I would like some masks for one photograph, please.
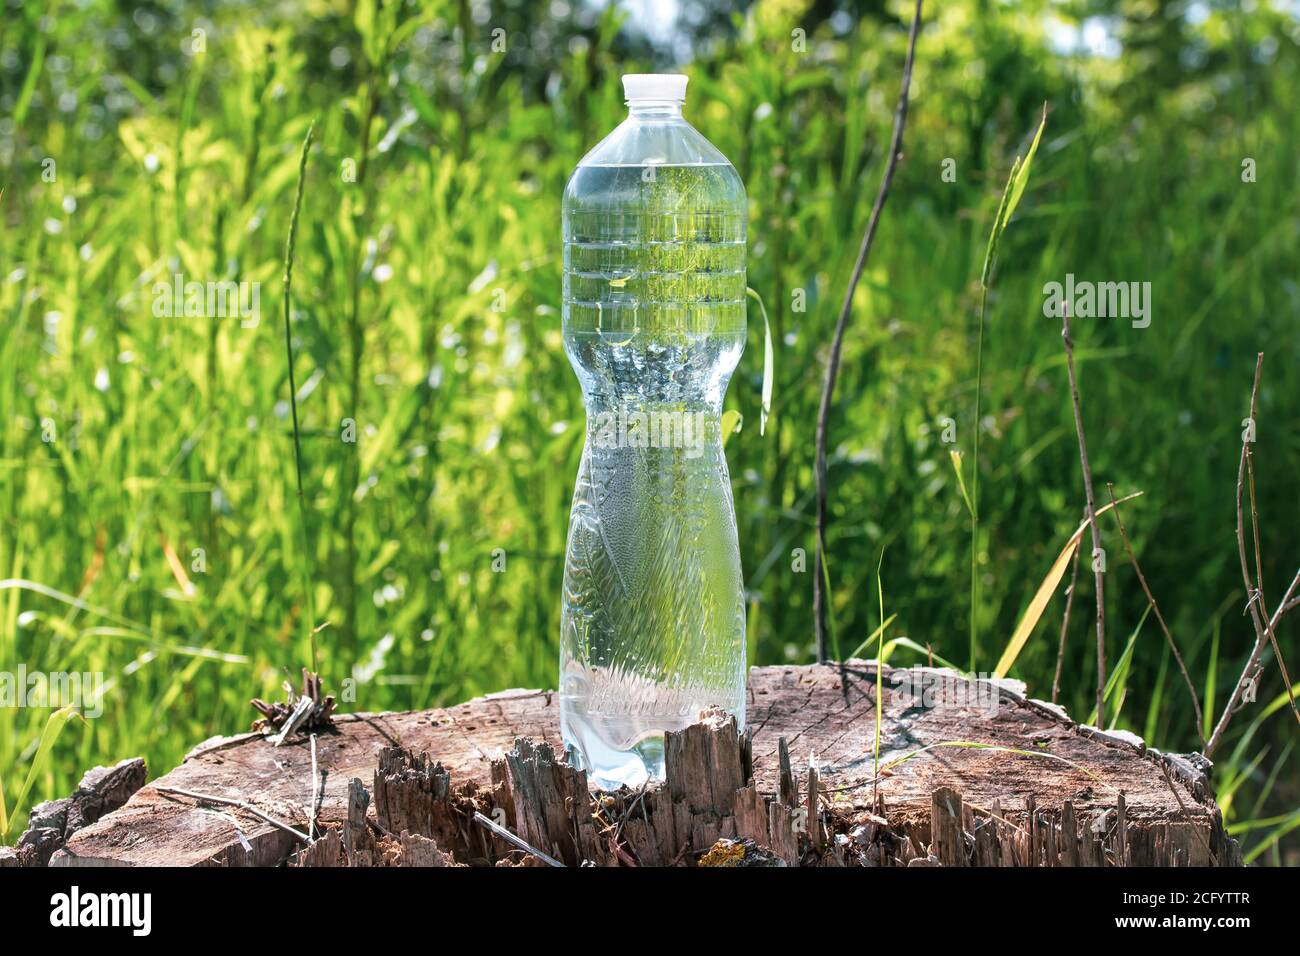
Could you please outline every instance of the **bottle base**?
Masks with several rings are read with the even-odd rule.
[[[592,713],[581,701],[563,699],[561,705],[561,735],[566,756],[571,766],[586,771],[590,789],[615,790],[623,786],[635,789],[648,783],[661,782],[665,777],[666,733],[685,731],[709,705],[703,702],[683,709],[681,713],[661,714],[650,717],[643,715]],[[744,725],[744,707],[723,708],[735,716],[739,727]]]
[[[593,751],[590,742],[585,755],[580,743],[565,739],[565,750],[568,761],[572,766],[586,771],[589,789],[616,790],[624,786],[635,789],[664,779],[664,735],[651,735],[644,738],[630,749],[622,751],[600,745]]]

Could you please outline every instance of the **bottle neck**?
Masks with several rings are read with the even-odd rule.
[[[663,99],[639,99],[627,101],[630,118],[642,121],[669,121],[682,119],[682,104],[681,100]]]

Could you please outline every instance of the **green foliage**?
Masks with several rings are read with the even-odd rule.
[[[247,726],[250,696],[269,697],[316,652],[326,685],[353,711],[437,706],[509,686],[554,686],[566,521],[584,428],[583,403],[560,339],[559,198],[575,162],[623,117],[618,74],[647,66],[615,4],[587,20],[539,18],[540,5],[503,4],[480,24],[467,3],[296,4],[147,7],[149,31],[101,0],[46,15],[26,4],[0,27],[0,669],[102,671],[109,689],[103,715],[58,738],[29,785],[32,800],[68,793],[85,767],[141,753],[157,773],[206,736]],[[955,2],[927,7],[903,162],[855,308],[868,317],[846,341],[829,444],[829,613],[838,645],[871,647],[901,664],[933,658],[989,670],[1078,521],[1082,491],[1057,320],[1042,315],[1047,281],[1150,281],[1154,321],[1144,330],[1117,319],[1072,322],[1096,480],[1146,494],[1124,515],[1145,573],[1193,674],[1213,674],[1220,707],[1253,644],[1232,535],[1234,474],[1256,351],[1267,351],[1255,461],[1266,593],[1274,600],[1296,569],[1300,364],[1294,265],[1300,255],[1300,207],[1292,167],[1300,137],[1300,29],[1268,5],[1151,27],[1137,5],[1112,4],[1121,56],[1062,55],[1051,48],[1044,2],[1007,6]],[[739,168],[751,202],[748,284],[766,305],[765,349],[749,349],[728,391],[728,411],[761,423],[728,436],[755,664],[812,660],[811,564],[791,557],[813,546],[813,431],[825,350],[886,148],[907,29],[897,8],[844,25],[816,19],[817,4],[765,0],[695,45],[686,114]],[[1262,716],[1283,688],[1270,665],[1254,704],[1237,716],[1215,772],[1235,784],[1229,818],[1264,860],[1296,852],[1291,810],[1300,800],[1285,705]],[[1156,631],[1137,634],[1125,664],[1118,720],[1167,750],[1196,746],[1192,709]],[[261,319],[155,313],[156,286],[174,277],[260,283]],[[1,708],[0,773],[11,818],[50,709]],[[1082,715],[1093,701],[1089,595],[1079,594],[1066,647],[1062,704]],[[1055,672],[1057,597],[1008,666],[1044,696]],[[1116,540],[1108,540],[1111,634],[1131,634],[1148,606]],[[297,382],[291,388],[275,295],[299,184],[302,190],[288,328]],[[887,545],[891,590],[887,640],[873,578]],[[1027,126],[1047,101],[1052,121],[1027,147]],[[294,405],[301,448],[302,509],[297,499]],[[990,250],[988,224],[1019,217]],[[1294,656],[1296,621],[1287,618],[1278,640]],[[301,145],[315,117],[310,159],[300,178]],[[190,51],[195,22],[205,23],[206,52]],[[985,291],[990,311],[982,347],[976,321]],[[965,613],[982,642],[967,660]],[[996,197],[1023,153],[1002,213]],[[996,287],[976,280],[996,253]],[[500,21],[509,51],[491,48]]]
[[[999,242],[1026,189],[1032,162],[1046,125],[1047,111],[1044,105],[1043,115],[1029,148],[1023,159],[1018,155],[1013,163],[991,228],[981,273],[981,285],[984,290],[988,289]]]
[[[68,705],[55,710],[49,716],[41,733],[36,750],[15,801],[13,819],[8,812],[4,799],[0,796],[0,839],[9,839],[11,824],[25,805],[34,784],[41,775],[49,772],[49,766],[55,743],[68,722],[78,715],[74,706]]]
[[[763,365],[761,399],[760,435],[765,434],[766,426],[771,406],[774,371],[774,349],[767,311],[760,295],[751,288],[746,288],[747,295],[758,304],[763,324]]]

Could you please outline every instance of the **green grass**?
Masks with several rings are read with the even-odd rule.
[[[559,197],[576,160],[622,117],[618,73],[640,67],[614,13],[578,29],[586,44],[528,51],[525,13],[510,7],[511,55],[490,52],[490,24],[461,19],[461,5],[284,7],[215,6],[204,54],[180,53],[193,17],[162,14],[150,35],[95,0],[39,22],[27,7],[0,24],[0,316],[0,582],[0,621],[0,669],[103,671],[110,688],[102,717],[67,724],[46,756],[38,750],[50,709],[0,708],[0,784],[14,825],[33,801],[68,792],[86,767],[139,754],[159,774],[206,736],[245,729],[251,696],[267,697],[313,658],[346,710],[431,707],[510,686],[554,684],[564,535],[585,418],[560,338]],[[854,306],[865,320],[846,341],[828,447],[830,610],[838,647],[874,646],[896,663],[957,661],[990,672],[1079,518],[1083,495],[1058,322],[1041,314],[1046,281],[1151,281],[1152,325],[1072,320],[1095,481],[1144,496],[1124,508],[1132,544],[1212,718],[1253,645],[1233,539],[1235,474],[1256,351],[1266,351],[1255,462],[1266,592],[1274,601],[1299,562],[1300,371],[1295,274],[1300,234],[1294,167],[1300,131],[1300,56],[1293,22],[1267,9],[1182,29],[1204,57],[1171,64],[1155,54],[1107,59],[1052,54],[1035,12],[957,2],[926,10],[903,162]],[[867,18],[842,35],[810,20],[808,54],[790,49],[803,7],[764,3],[692,62],[687,115],[739,168],[751,199],[749,284],[765,304],[773,356],[765,363],[763,310],[750,310],[750,345],[729,391],[728,408],[754,423],[728,437],[755,663],[812,661],[811,588],[813,537],[813,432],[825,351],[888,139],[907,25]],[[1300,780],[1289,744],[1296,729],[1271,662],[1255,703],[1236,716],[1215,779],[1232,787],[1227,816],[1260,862],[1295,861]],[[1110,706],[1115,722],[1172,751],[1198,745],[1194,714],[1160,633],[1136,627],[1148,607],[1113,528],[1105,528],[1111,672],[1135,634]],[[153,285],[174,275],[261,283],[261,319],[154,316]],[[1052,110],[981,316],[980,269],[1008,169],[1026,150],[1044,100]],[[1060,701],[1078,717],[1094,707],[1091,592],[1076,599]],[[1061,603],[1058,588],[1010,666],[1041,697],[1050,692]],[[291,301],[275,303],[301,182]],[[888,546],[888,638],[875,575]],[[1277,633],[1295,671],[1297,621]],[[1242,157],[1256,159],[1257,181],[1241,182]],[[128,47],[105,41],[120,26]]]

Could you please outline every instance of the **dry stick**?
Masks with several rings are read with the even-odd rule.
[[[476,811],[473,816],[473,820],[508,842],[520,849],[533,855],[552,867],[564,868],[565,864],[558,861],[536,848],[532,846],[511,831],[497,824],[492,820],[480,812]]]
[[[827,497],[826,491],[826,440],[827,426],[842,348],[842,343],[855,292],[871,248],[881,214],[889,193],[894,173],[901,151],[908,106],[908,98],[916,44],[922,9],[922,0],[916,0],[887,162],[862,240],[853,272],[834,331],[817,420],[815,473],[816,485],[816,556],[813,580],[813,608],[818,661],[826,661],[828,657],[824,624],[824,601],[823,586]]]
[[[1112,483],[1108,482],[1107,487],[1112,506],[1112,510],[1127,553],[1145,595],[1179,667],[1191,698],[1195,714],[1196,730],[1204,747],[1205,741],[1203,727],[1204,721],[1198,696],[1183,659],[1159,608],[1138,561],[1120,514],[1119,504],[1116,500]]]
[[[1237,501],[1239,555],[1248,595],[1250,586],[1242,534],[1241,507],[1241,464],[1245,469],[1248,483],[1256,580],[1255,594],[1251,601],[1252,619],[1258,632],[1262,621],[1269,617],[1264,598],[1262,578],[1262,567],[1254,476],[1252,442],[1243,440],[1242,460],[1239,466]],[[1297,707],[1290,677],[1271,624],[1266,630],[1279,665],[1290,704],[1298,722],[1300,722],[1300,712]],[[1262,370],[1263,352],[1257,354],[1257,360],[1254,383],[1252,388],[1250,412],[1251,432],[1255,429],[1257,394]]]
[[[1252,674],[1256,671],[1258,660],[1267,642],[1267,633],[1261,633],[1236,685],[1204,750],[1204,755],[1209,759],[1217,747],[1231,717],[1239,708],[1239,704],[1246,687],[1253,682]],[[1283,597],[1279,607],[1268,624],[1268,633],[1273,631],[1300,584],[1300,568],[1295,576]]]
[[[1072,565],[1071,581],[1066,596],[1066,602],[1063,614],[1051,699],[1053,704],[1058,703],[1059,691],[1068,627],[1076,588],[1079,563],[1082,549],[1076,547]]]
[[[166,787],[154,787],[157,793],[185,796],[198,801],[237,808],[256,816],[264,822],[291,834],[306,843],[310,843],[311,839],[306,834],[287,824],[272,817],[255,807],[243,801],[178,788]]]
[[[310,734],[311,750],[311,761],[312,786],[311,803],[308,824],[308,832],[313,841],[318,837],[317,819],[321,797],[323,793],[320,785],[322,781],[318,772],[317,749],[317,734]]]
[[[1097,669],[1096,712],[1099,725],[1104,722],[1104,687],[1106,680],[1105,641],[1105,614],[1103,572],[1096,563],[1097,554],[1101,550],[1100,535],[1096,519],[1094,490],[1081,412],[1081,404],[1073,360],[1073,343],[1070,336],[1068,306],[1064,306],[1062,310],[1063,318],[1062,336],[1066,353],[1068,374],[1086,496],[1086,507],[1092,542],[1097,610],[1096,618],[1097,640]]]
[[[1197,825],[1170,774],[1167,764],[1161,759],[1159,765],[1168,786],[1179,805],[1182,814],[1199,838],[1206,851],[1207,857],[1211,865],[1215,865],[1217,858],[1213,851],[1208,837],[1201,827]]]
[[[1255,512],[1253,482],[1253,465],[1250,447],[1256,418],[1258,389],[1262,373],[1263,353],[1258,353],[1250,404],[1250,429],[1243,434],[1243,445],[1239,466],[1236,496],[1238,553],[1248,597],[1247,605],[1257,637],[1256,643],[1228,702],[1205,748],[1205,754],[1208,758],[1217,746],[1232,714],[1238,709],[1246,687],[1254,684],[1262,672],[1263,666],[1259,659],[1266,643],[1271,640],[1286,685],[1288,697],[1295,713],[1296,705],[1289,675],[1275,637],[1274,628],[1290,604],[1292,595],[1300,581],[1300,570],[1281,600],[1273,617],[1264,622],[1267,612],[1264,603],[1259,566],[1258,527]],[[1252,522],[1255,538],[1257,572],[1256,583],[1252,585],[1245,545],[1242,497],[1248,470],[1250,475],[1252,507]]]

